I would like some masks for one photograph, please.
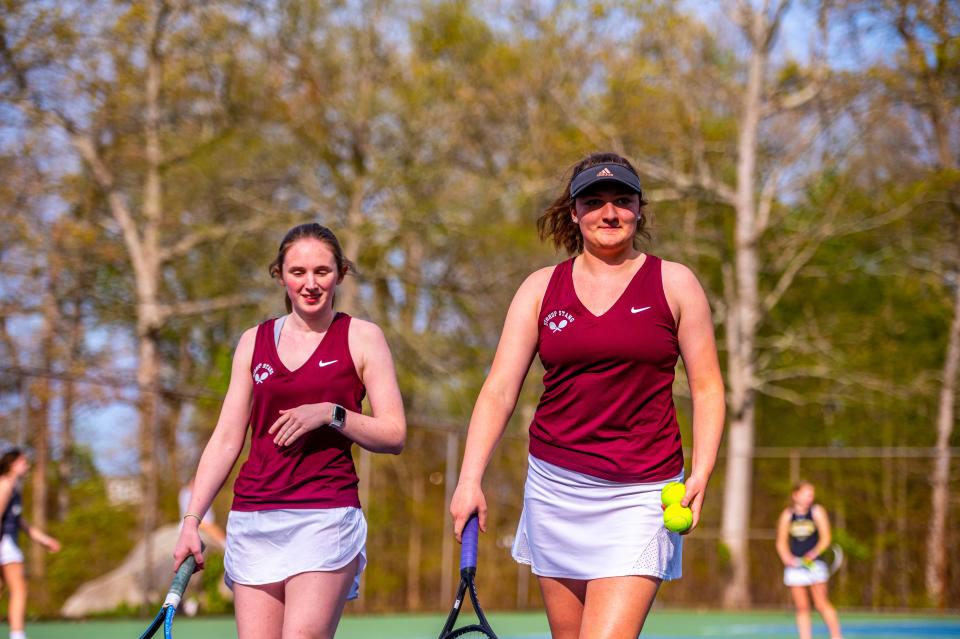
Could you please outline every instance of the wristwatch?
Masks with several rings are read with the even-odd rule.
[[[340,431],[345,427],[346,410],[338,404],[333,404],[333,416],[328,425],[336,430]]]

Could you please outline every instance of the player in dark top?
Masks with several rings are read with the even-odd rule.
[[[25,614],[27,587],[24,572],[24,558],[18,543],[20,530],[26,531],[31,539],[51,552],[58,552],[61,548],[59,542],[39,529],[28,524],[22,517],[22,500],[18,481],[29,471],[29,461],[21,450],[14,448],[4,454],[0,459],[0,507],[3,513],[0,528],[2,535],[0,539],[0,572],[4,584],[9,591],[8,615],[11,639],[25,639]]]
[[[831,531],[828,517],[824,508],[815,503],[815,490],[812,484],[804,481],[797,484],[791,494],[791,505],[783,510],[778,521],[776,544],[777,551],[785,567],[784,582],[789,588],[796,607],[796,621],[800,639],[809,639],[813,636],[810,612],[810,599],[828,627],[831,639],[838,639],[842,636],[837,612],[828,599],[827,584],[830,575],[828,567],[819,557],[831,544]]]
[[[350,267],[333,232],[318,224],[303,224],[288,231],[269,272],[284,288],[288,315],[266,321],[242,334],[235,352],[230,382],[218,421],[201,458],[174,558],[174,569],[191,553],[202,567],[199,523],[239,457],[249,427],[251,440],[250,453],[235,482],[233,504],[227,523],[225,578],[234,590],[238,636],[242,639],[277,639],[289,636],[333,638],[346,600],[356,594],[359,575],[365,563],[366,521],[361,513],[351,447],[355,443],[373,452],[400,453],[405,442],[406,422],[391,355],[382,331],[374,324],[333,310],[336,291]],[[372,416],[360,412],[363,396],[369,397]]]

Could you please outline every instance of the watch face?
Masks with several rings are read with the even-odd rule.
[[[346,417],[346,412],[344,408],[339,405],[335,405],[334,410],[334,417],[335,421],[339,422],[342,424]]]

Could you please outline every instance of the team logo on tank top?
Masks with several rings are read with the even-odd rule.
[[[261,362],[254,368],[253,374],[253,378],[256,384],[261,384],[275,371],[269,364]]]
[[[543,320],[543,325],[549,328],[554,333],[560,332],[576,319],[568,312],[561,310],[556,310],[549,313]]]
[[[792,521],[789,527],[790,535],[799,540],[805,539],[811,536],[816,530],[815,523],[810,519],[800,519]]]

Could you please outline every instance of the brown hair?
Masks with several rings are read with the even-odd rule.
[[[354,264],[344,256],[341,246],[336,236],[329,228],[317,223],[306,223],[294,227],[287,232],[280,243],[277,256],[269,266],[270,277],[280,279],[282,274],[283,264],[286,253],[295,242],[302,239],[315,239],[325,243],[329,246],[334,255],[340,277],[344,276],[350,272],[356,272]],[[286,293],[284,297],[287,312],[292,312],[292,304]]]
[[[570,194],[572,181],[584,169],[603,164],[615,164],[623,166],[639,177],[638,172],[626,158],[611,152],[595,152],[585,157],[568,169],[563,192],[544,212],[537,220],[538,235],[542,241],[549,236],[557,249],[563,248],[570,254],[580,254],[583,250],[583,238],[578,225],[571,218],[574,201]],[[642,239],[649,240],[651,235],[646,231],[647,217],[643,211],[647,203],[640,192],[640,210],[633,244],[635,248],[639,248]]]
[[[812,482],[805,480],[800,480],[794,484],[791,491],[791,496],[800,490],[805,487],[815,488]]]
[[[18,459],[24,456],[24,451],[18,448],[13,448],[4,453],[0,458],[0,476],[8,474],[14,462]]]

